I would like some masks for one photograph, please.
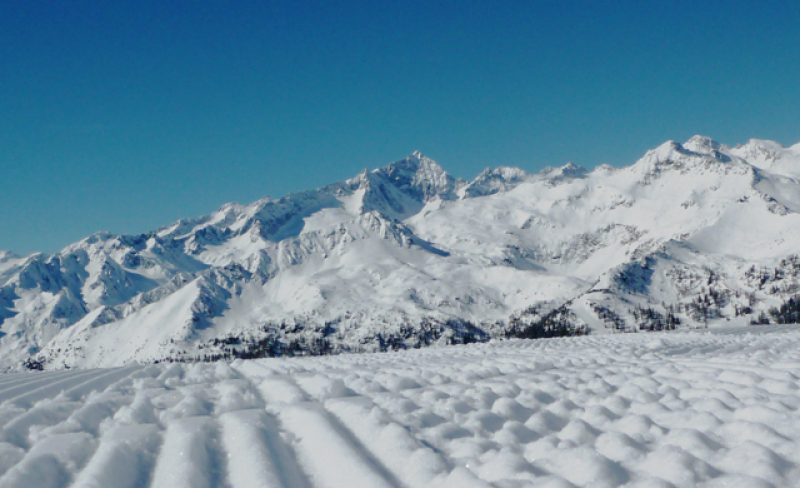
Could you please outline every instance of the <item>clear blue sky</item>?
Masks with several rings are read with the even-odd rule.
[[[400,158],[416,148],[438,160],[455,176],[470,177],[488,165],[511,164],[531,170],[572,160],[587,167],[600,163],[627,164],[661,141],[703,133],[732,144],[757,136],[789,144],[800,140],[800,2],[742,1],[615,1],[293,2],[1,2],[0,7],[0,248],[24,253],[36,250],[53,251],[96,230],[130,233],[150,230],[179,218],[205,214],[227,201],[244,201],[318,186]]]

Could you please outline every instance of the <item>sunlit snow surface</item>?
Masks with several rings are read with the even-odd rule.
[[[800,328],[751,328],[712,333],[627,334],[531,341],[514,341],[393,353],[197,364],[155,365],[131,368],[0,375],[0,487],[94,486],[229,487],[536,486],[796,486],[800,477]]]

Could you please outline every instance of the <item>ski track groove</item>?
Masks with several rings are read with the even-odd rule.
[[[40,394],[55,391],[47,387],[52,386],[61,387],[57,395],[64,395],[69,400],[74,403],[76,399],[71,396],[83,391],[87,394],[94,390],[93,386],[101,387],[103,385],[97,381],[107,377],[115,377],[122,370],[118,368],[110,371],[98,370],[93,371],[94,374],[75,375],[72,379],[81,379],[82,381],[65,389],[63,387],[64,380],[55,382],[50,385],[44,385],[29,392],[7,400],[7,403],[15,403],[23,399],[29,400],[30,404],[42,399]],[[37,415],[41,409],[37,405],[8,420],[0,432],[0,439],[10,440],[19,447],[28,448],[27,433],[32,426],[38,425]],[[60,412],[56,417],[66,419],[80,407],[75,404]],[[52,401],[46,400],[42,409],[46,409]],[[25,430],[25,435],[21,432],[13,432],[21,428]],[[23,422],[27,419],[28,423]],[[85,390],[88,385],[89,389]],[[89,379],[85,379],[88,375]],[[12,441],[16,438],[16,442]]]
[[[251,391],[256,395],[262,407],[254,412],[258,419],[251,421],[248,434],[252,435],[252,425],[259,431],[259,435],[253,437],[248,444],[263,454],[259,460],[249,460],[246,454],[237,459],[232,459],[231,464],[247,463],[247,467],[231,471],[237,473],[242,479],[232,483],[233,488],[241,488],[257,486],[291,488],[312,488],[307,475],[302,469],[292,446],[287,443],[281,436],[283,429],[277,416],[269,412],[267,401],[253,377],[246,372],[247,367],[235,367],[236,371],[246,380]],[[231,434],[233,429],[245,430],[234,420],[229,420],[227,424],[227,429],[223,429],[223,434]],[[260,367],[256,362],[250,362],[245,365]],[[236,412],[225,414],[231,416]],[[227,451],[232,452],[231,446]]]
[[[53,378],[74,374],[74,371],[67,370],[65,371],[35,373],[21,373],[14,376],[19,376],[10,380],[0,381],[0,395],[3,395],[6,391],[12,387],[15,387],[19,385],[30,385],[35,382],[44,381],[52,381]]]
[[[350,468],[344,468],[340,465],[336,468],[343,471],[353,470],[360,473],[360,476],[370,476],[374,483],[393,488],[402,488],[403,486],[397,478],[379,460],[374,457],[348,428],[335,416],[325,408],[323,403],[319,402],[291,377],[287,375],[282,378],[295,385],[309,400],[298,405],[304,412],[303,419],[320,422],[320,427],[327,430],[332,436],[337,437],[338,445],[347,450],[349,455],[340,459],[351,463]]]
[[[336,378],[327,373],[336,373],[322,367],[299,372],[291,370],[272,376],[273,381],[280,381],[290,385],[296,392],[293,405],[303,410],[303,418],[309,422],[320,422],[319,430],[328,430],[330,435],[336,438],[334,442],[348,452],[343,462],[353,463],[348,470],[361,471],[362,477],[371,477],[370,486],[387,486],[399,488],[410,486],[428,486],[441,483],[453,468],[437,448],[411,437],[406,428],[367,397],[356,395]],[[412,472],[410,481],[402,481],[409,476],[409,470],[405,463],[414,456],[416,460],[433,464],[445,472],[436,474]],[[323,392],[321,396],[310,391],[292,373],[302,373],[304,379],[311,383],[330,383],[333,392]],[[376,425],[359,425],[359,421],[370,416],[379,417]],[[385,445],[383,440],[374,434],[379,430],[392,432],[387,438],[389,445]],[[484,486],[467,476],[464,482],[471,485]],[[368,473],[363,473],[363,467],[369,467]],[[286,409],[288,405],[281,405],[280,409]],[[255,363],[264,371],[270,371]],[[349,471],[340,466],[340,470]],[[346,479],[338,482],[345,483]]]
[[[218,466],[213,463],[219,459],[213,451],[211,444],[215,434],[213,421],[206,417],[190,417],[175,421],[166,429],[160,451],[156,460],[151,487],[156,488],[205,488],[215,486],[225,486],[220,483],[223,479]]]
[[[618,486],[632,483],[637,485],[791,487],[800,475],[800,330],[773,334],[643,334],[532,341],[510,341],[476,346],[441,348],[396,353],[244,361],[204,364],[172,364],[104,370],[49,372],[0,379],[0,488],[211,487],[370,487],[410,488],[420,486]]]
[[[121,368],[122,376],[118,377],[114,373],[112,382],[106,385],[105,391],[112,390],[130,380],[135,373],[141,369],[138,366],[131,368]],[[91,461],[100,445],[100,439],[97,438],[97,432],[91,431],[89,432],[96,437],[91,453],[88,453],[84,462],[77,468],[81,470],[85,467],[87,463]],[[106,418],[111,418],[124,404],[99,418],[92,419],[99,424],[103,422]],[[55,426],[56,430],[60,426],[70,421],[75,413],[80,410],[80,408],[72,412],[73,413],[66,420]],[[92,389],[83,394],[86,396],[92,392],[98,390]],[[104,376],[97,379],[98,380],[107,378]],[[67,396],[71,393],[67,392]],[[73,484],[70,481],[69,485]]]
[[[91,394],[99,389],[110,390],[127,381],[136,373],[139,367],[129,367],[125,368],[117,368],[93,375],[88,379],[66,390],[62,390],[62,394],[72,403]],[[56,469],[62,471],[61,479],[57,480],[48,480],[51,486],[66,487],[72,483],[75,473],[70,472],[62,459],[37,456],[32,453],[35,449],[50,442],[51,435],[37,440],[33,445],[25,445],[26,449],[20,463],[30,463],[33,470],[44,461],[48,469]],[[64,419],[50,427],[55,437],[72,434],[72,431],[66,424],[72,420],[74,415],[83,408],[88,407],[92,403],[86,403],[64,412]],[[75,469],[78,473],[91,459],[99,443],[95,436],[91,443],[91,452],[83,452],[75,463]],[[14,474],[10,472],[0,475],[0,487],[11,486],[17,486],[21,483],[25,483],[24,479],[7,479]],[[10,421],[4,428],[12,425],[25,414]],[[25,429],[26,437],[31,427],[37,424],[31,422]],[[66,426],[68,427],[59,432],[59,427]],[[43,407],[47,407],[47,400]],[[97,433],[89,432],[93,436]]]
[[[26,383],[17,385],[4,391],[0,397],[0,403],[12,402],[16,402],[19,398],[23,398],[43,389],[48,389],[55,387],[64,382],[71,382],[80,377],[100,374],[95,370],[84,370],[71,375],[60,375],[55,382],[50,378],[43,378],[31,385]],[[17,396],[6,396],[10,394]],[[35,387],[31,391],[31,386]]]

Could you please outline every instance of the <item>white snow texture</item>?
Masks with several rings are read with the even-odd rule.
[[[800,332],[795,326],[768,326],[684,332],[603,335],[535,340],[515,340],[387,353],[267,359],[209,363],[147,365],[119,368],[0,375],[0,488],[101,487],[370,487],[659,487],[796,487],[800,476]]]

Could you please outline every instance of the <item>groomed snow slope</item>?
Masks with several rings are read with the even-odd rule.
[[[263,487],[592,486],[713,486],[738,487],[795,486],[800,475],[800,330],[794,327],[752,327],[727,331],[607,335],[531,341],[519,340],[391,353],[188,364],[166,364],[114,369],[0,375],[0,487],[204,487],[208,486]]]

